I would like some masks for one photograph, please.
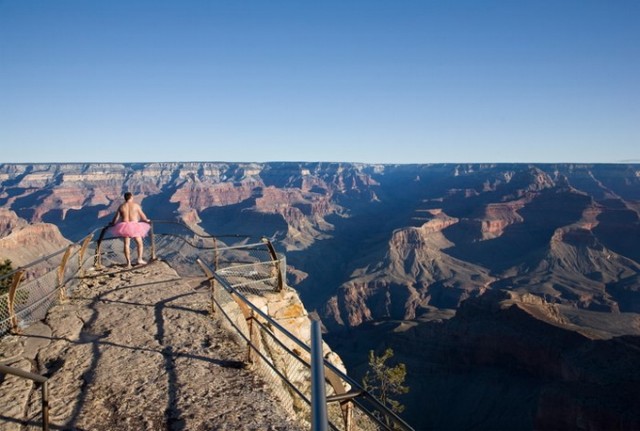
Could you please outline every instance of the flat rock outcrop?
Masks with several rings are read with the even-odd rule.
[[[246,349],[239,346],[219,323],[208,316],[209,296],[208,288],[181,278],[163,262],[154,263],[128,271],[117,267],[88,276],[69,301],[53,307],[44,322],[28,328],[24,335],[5,337],[0,344],[0,359],[3,363],[48,376],[50,385],[52,426],[65,429],[208,430],[296,430],[300,427],[281,409],[269,386],[257,373],[245,367]],[[0,382],[0,430],[19,430],[24,422],[35,426],[39,422],[40,403],[39,394],[30,382],[8,376]]]

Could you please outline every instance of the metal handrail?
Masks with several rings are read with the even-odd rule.
[[[320,363],[324,365],[319,367],[324,371],[324,367],[352,388],[348,393],[341,393],[331,397],[331,401],[342,401],[347,400],[360,407],[359,411],[368,416],[383,429],[391,429],[389,424],[385,424],[377,415],[369,411],[372,408],[394,423],[392,428],[407,431],[413,430],[408,424],[372,395],[361,387],[356,381],[328,361],[323,360],[320,353]],[[313,356],[312,349],[247,299],[245,295],[229,284],[217,271],[217,262],[215,270],[211,270],[212,276],[207,276],[210,282],[216,281],[232,296],[246,305],[253,315],[259,316],[266,322],[266,326],[258,319],[252,318],[259,326],[273,334],[273,338],[288,351],[291,356],[295,357],[307,367],[315,367],[307,363],[300,357],[298,352],[292,353],[273,332],[274,328],[281,332],[286,338],[303,351]],[[215,250],[216,252],[239,249],[265,251],[262,247],[266,245],[277,268],[281,268],[276,259],[282,255],[276,254],[269,240],[238,246],[230,246],[218,248],[217,244],[212,247],[192,243],[183,236],[173,233],[154,233],[150,233],[154,236],[170,236],[179,238],[193,248],[204,251]],[[218,302],[218,307],[234,328],[251,347],[265,362],[270,363],[258,347],[252,345],[252,339],[246,337],[241,329],[235,325],[230,317],[225,312]],[[209,236],[201,235],[191,229],[187,224],[169,221],[155,221],[159,224],[174,224],[186,229],[193,237],[215,240],[224,236]],[[104,239],[108,226],[95,230],[90,234],[97,246],[95,258],[101,253],[100,244]],[[308,399],[293,383],[288,381],[286,376],[275,367],[272,367],[276,374],[296,393],[309,404],[314,401]],[[56,256],[64,252],[66,248],[31,263],[25,267],[31,266]],[[249,235],[224,235],[230,238],[251,238]],[[200,265],[211,268],[208,263],[200,261]],[[81,263],[75,274],[82,269],[85,263]],[[225,269],[240,267],[243,265],[235,265]],[[101,232],[98,239],[94,238],[97,232]],[[366,400],[369,408],[361,403]],[[334,425],[330,423],[331,429],[336,429]],[[259,260],[254,263],[267,263]],[[283,276],[278,269],[279,277]],[[322,403],[326,407],[326,399]],[[225,273],[222,268],[219,273]],[[65,285],[70,280],[64,280]]]
[[[353,379],[339,369],[329,361],[324,360],[324,366],[336,374],[353,388],[355,389],[355,397],[351,400],[361,407],[362,411],[383,427],[389,429],[389,426],[385,424],[378,418],[370,414],[363,404],[359,402],[358,397],[362,397],[373,404],[377,410],[383,412],[385,416],[391,419],[396,427],[404,431],[413,431],[413,428],[405,421],[362,387]],[[287,338],[309,354],[311,354],[311,348],[298,338],[246,298],[247,297],[233,287],[220,275],[214,272],[214,278],[218,282],[230,293],[237,297],[255,313],[268,322],[269,326],[275,327],[279,331],[284,334]]]
[[[327,431],[328,427],[328,418],[326,394],[324,384],[325,377],[324,374],[324,362],[322,354],[322,339],[320,323],[318,320],[312,320],[311,325],[311,355],[312,387],[311,394],[312,402],[311,414],[312,422],[312,431]]]
[[[67,246],[50,254],[42,257],[25,265],[19,267],[7,273],[0,276],[0,280],[7,278],[12,277],[19,271],[23,271],[40,263],[46,261],[50,259],[66,252],[68,246]],[[69,245],[77,245],[75,243]]]
[[[49,431],[49,397],[48,378],[43,376],[5,365],[0,364],[0,373],[13,375],[34,381],[34,382],[42,384],[42,427],[43,431]]]

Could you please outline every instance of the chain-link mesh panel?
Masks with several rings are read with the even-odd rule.
[[[214,298],[218,301],[226,296],[222,293],[226,290],[229,298],[235,297],[237,302],[244,302],[246,308],[251,309],[253,317],[245,331],[244,339],[250,349],[255,350],[262,365],[260,372],[271,381],[282,404],[301,421],[308,424],[311,413],[310,407],[311,389],[310,348],[282,327],[270,317],[257,309],[244,294],[259,296],[269,289],[276,262],[263,262],[259,264],[245,264],[216,270],[216,278],[224,288],[218,288]],[[382,405],[339,369],[325,361],[325,366],[332,375],[331,384],[327,380],[325,388],[327,396],[343,394],[354,388],[358,395],[352,400],[345,403],[333,402],[327,405],[330,428],[336,430],[347,430],[347,423],[351,424],[350,431],[388,430],[393,429],[411,429],[389,410]],[[226,299],[227,309],[234,299]],[[241,330],[237,324],[235,330]]]
[[[1,278],[0,281],[4,287],[10,286],[14,275],[18,273],[23,274],[15,292],[14,305],[14,311],[18,328],[23,328],[34,322],[41,320],[45,317],[49,308],[63,296],[69,295],[79,283],[78,278],[83,270],[92,267],[95,253],[87,249],[81,261],[80,256],[81,244],[73,244],[72,245],[35,261]],[[8,293],[0,296],[0,336],[5,334],[12,329],[13,323],[9,314]]]
[[[144,239],[145,259],[153,254],[165,261],[182,276],[193,277],[203,275],[198,262],[204,262],[219,278],[224,286],[213,289],[213,299],[228,325],[251,350],[254,363],[263,364],[255,369],[271,382],[282,405],[299,419],[301,423],[310,426],[310,349],[246,299],[243,294],[261,295],[281,289],[286,272],[286,262],[283,256],[277,255],[268,241],[257,240],[246,236],[211,237],[195,233],[184,224],[172,223],[155,223],[153,233]],[[24,268],[24,280],[17,289],[15,303],[16,315],[21,326],[44,318],[47,311],[58,298],[61,285],[69,295],[78,282],[79,278],[96,266],[126,265],[122,239],[101,236],[97,241],[91,241],[82,255],[79,244],[74,245],[63,272],[58,273],[65,250],[46,257]],[[345,418],[353,424],[348,431],[396,429],[412,429],[401,422],[397,422],[398,418],[337,368],[325,361],[325,366],[330,368],[340,382],[341,392],[357,387],[358,396],[344,405],[334,402],[328,405],[330,428],[336,430],[347,430]],[[0,295],[0,335],[12,329],[7,302],[8,294]],[[244,310],[251,309],[251,317],[247,320],[240,310],[239,301],[244,301]],[[327,383],[326,392],[327,396],[335,395],[334,387]],[[135,241],[131,241],[132,262],[136,261]]]
[[[50,307],[58,298],[59,291],[58,276],[58,267],[53,267],[47,272],[35,278],[36,271],[29,274],[31,278],[21,282],[16,290],[14,300],[14,309],[16,321],[18,328],[23,328],[36,321],[42,320],[45,316],[47,311]],[[9,314],[8,294],[0,296],[0,335],[4,334],[12,329],[13,323]]]
[[[283,259],[275,261],[259,262],[228,267],[219,270],[215,273],[222,277],[228,282],[230,286],[243,292],[259,295],[263,292],[268,291],[273,291],[278,289],[278,284],[279,276],[282,277],[281,268],[287,264]]]
[[[247,346],[252,352],[248,354],[248,358],[253,358],[256,372],[269,382],[273,392],[280,405],[293,416],[297,418],[300,425],[310,430],[310,400],[308,391],[301,392],[294,382],[302,382],[309,373],[300,359],[296,359],[296,355],[292,351],[285,354],[278,354],[279,346],[260,321],[253,319],[246,320],[237,303],[228,291],[218,285],[214,290],[214,300],[216,304],[216,313],[222,314],[221,321],[234,333],[238,335],[239,341]],[[299,362],[293,366],[292,362]]]
[[[294,411],[303,419],[310,420],[311,410],[309,401],[311,397],[311,378],[310,355],[308,350],[301,350],[298,343],[291,338],[291,334],[281,330],[278,325],[271,325],[268,321],[263,323],[259,321],[262,348],[268,353],[268,357],[273,358],[271,365],[280,368],[291,386],[283,385],[286,390],[293,386],[297,391],[288,391],[293,401]],[[351,430],[383,430],[387,428],[376,422],[356,405],[353,413],[346,413],[338,402],[327,404],[328,419],[330,428],[336,430],[346,430],[346,417],[350,414],[356,414],[350,419],[353,424]],[[336,389],[326,380],[325,385],[325,392],[327,397],[336,395]],[[351,385],[346,381],[342,379],[340,385],[342,390],[347,391]],[[341,373],[332,372],[336,377],[340,378]],[[383,418],[383,413],[378,414]]]
[[[8,293],[6,294],[0,295],[0,337],[11,329],[11,325],[9,311],[8,297]]]

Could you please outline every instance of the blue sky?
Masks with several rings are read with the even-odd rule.
[[[277,161],[343,161],[385,163],[493,162],[640,162],[640,0],[367,1],[170,1],[0,0],[0,162]]]

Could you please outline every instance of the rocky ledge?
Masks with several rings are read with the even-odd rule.
[[[27,328],[23,334],[5,337],[0,344],[0,361],[5,364],[48,376],[50,388],[51,420],[53,429],[149,430],[216,429],[251,430],[298,430],[301,426],[279,404],[269,384],[251,367],[245,365],[246,352],[217,321],[209,318],[209,290],[199,282],[183,280],[162,261],[128,270],[115,267],[86,278],[83,285],[74,292],[72,299],[51,309],[45,321]],[[11,376],[0,378],[0,430],[20,430],[25,426],[36,427],[40,420],[40,392],[31,382]]]

